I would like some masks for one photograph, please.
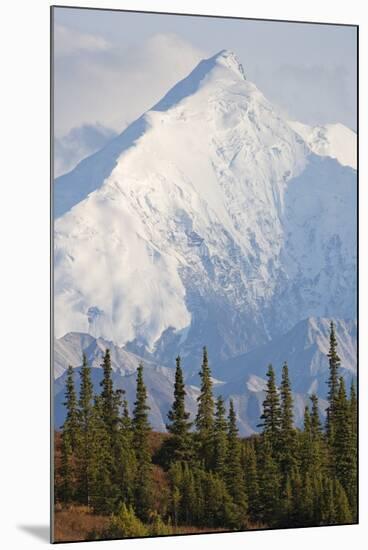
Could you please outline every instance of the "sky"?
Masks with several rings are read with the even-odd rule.
[[[247,76],[288,118],[312,125],[340,122],[356,131],[356,46],[356,27],[233,19],[62,8],[54,8],[54,115],[56,175],[71,169],[82,157],[100,147],[104,140],[121,131],[130,123],[153,105],[179,80],[185,77],[201,59],[210,57],[222,49],[231,49],[241,61]]]

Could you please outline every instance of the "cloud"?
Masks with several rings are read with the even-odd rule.
[[[92,154],[102,148],[110,140],[116,136],[116,132],[98,124],[94,126],[90,125],[84,125],[80,127],[71,129],[65,137],[55,139],[54,148],[54,172],[56,177],[71,170],[84,158]]]
[[[356,119],[356,99],[354,95],[354,89],[349,83],[353,77],[344,65],[336,65],[328,67],[321,65],[305,65],[283,64],[268,74],[258,74],[261,89],[269,99],[277,103],[285,114],[298,121],[310,124],[320,124],[340,122],[348,126]],[[353,125],[352,129],[357,130]]]
[[[55,25],[54,34],[54,39],[55,53],[57,57],[62,56],[68,56],[85,51],[86,52],[104,51],[110,48],[111,46],[106,40],[105,38],[91,34],[78,32],[63,25]]]
[[[86,34],[80,34],[63,27],[57,31],[55,39],[55,62],[54,66],[55,84],[55,133],[58,138],[66,135],[72,128],[88,125],[101,125],[119,132],[154,104],[179,80],[185,77],[203,57],[209,55],[174,34],[155,34],[138,47],[110,47],[104,39]],[[70,43],[66,44],[70,35]]]

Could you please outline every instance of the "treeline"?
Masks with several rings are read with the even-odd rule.
[[[239,438],[234,403],[230,400],[228,412],[222,397],[215,399],[206,347],[199,375],[201,380],[197,414],[192,423],[185,408],[185,386],[179,356],[176,360],[176,367],[173,404],[168,414],[167,428],[169,435],[155,452],[150,451],[149,440],[151,429],[148,419],[147,393],[143,378],[143,365],[137,369],[136,399],[131,417],[123,391],[114,389],[110,353],[106,350],[102,366],[103,374],[100,393],[94,394],[90,370],[85,357],[80,373],[80,390],[78,398],[75,390],[72,367],[68,367],[65,398],[66,417],[61,436],[61,459],[55,493],[57,501],[64,504],[77,503],[89,506],[95,513],[113,515],[109,531],[99,536],[118,537],[170,533],[179,526],[191,526],[237,530],[259,527],[283,527],[340,524],[355,522],[357,517],[357,400],[353,383],[347,396],[344,380],[339,373],[340,361],[334,327],[331,322],[330,339],[327,420],[321,424],[317,395],[310,395],[310,404],[305,407],[303,430],[294,426],[292,393],[287,364],[283,366],[281,384],[277,387],[274,370],[270,364],[267,373],[267,385],[259,427],[261,433],[245,439]],[[154,484],[153,469],[160,467],[167,484],[160,489]]]

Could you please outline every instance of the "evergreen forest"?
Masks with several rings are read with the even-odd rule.
[[[258,433],[246,438],[239,437],[235,407],[231,399],[227,405],[221,395],[215,398],[207,349],[203,348],[197,411],[195,418],[190,418],[185,406],[186,391],[180,356],[177,357],[172,405],[167,416],[167,433],[153,432],[150,425],[148,399],[142,363],[136,371],[136,401],[128,404],[123,390],[114,389],[110,352],[106,350],[102,363],[103,375],[99,392],[94,392],[91,377],[91,369],[84,355],[78,395],[75,388],[74,369],[68,366],[65,394],[66,419],[61,430],[55,437],[55,504],[56,540],[68,540],[59,522],[78,521],[78,514],[88,514],[90,521],[80,540],[166,535],[184,533],[348,524],[357,522],[357,397],[354,383],[347,389],[341,373],[334,324],[330,323],[330,335],[327,407],[323,420],[317,394],[310,394],[304,413],[304,425],[299,429],[294,424],[292,386],[287,363],[283,364],[281,379],[276,381],[273,365],[269,365],[266,374],[267,381]]]

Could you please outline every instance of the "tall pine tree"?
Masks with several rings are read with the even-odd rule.
[[[261,417],[262,422],[258,426],[262,428],[263,435],[267,437],[269,444],[271,448],[272,456],[275,457],[278,455],[281,425],[281,411],[279,394],[277,390],[275,379],[275,374],[272,365],[270,364],[266,375],[267,379],[266,396],[263,402],[263,413]]]
[[[352,432],[351,417],[349,403],[347,398],[344,379],[340,376],[339,383],[338,393],[335,405],[335,422],[333,444],[332,443],[334,466],[334,475],[350,498],[352,505],[356,499],[356,446]]]
[[[244,474],[246,491],[248,504],[248,513],[251,521],[254,523],[258,522],[259,504],[260,498],[257,465],[257,457],[254,444],[249,443],[244,446],[243,458]]]
[[[185,398],[186,394],[180,358],[179,355],[176,359],[176,366],[174,392],[174,401],[172,407],[168,413],[169,422],[167,425],[168,432],[172,434],[172,438],[170,442],[170,446],[172,450],[171,455],[171,459],[181,461],[190,460],[192,456],[191,441],[190,433],[189,431],[192,424],[189,420],[189,414],[185,409]]]
[[[327,355],[329,360],[329,377],[327,382],[328,386],[328,403],[327,414],[326,429],[328,440],[331,442],[334,436],[335,420],[335,408],[338,392],[339,382],[339,374],[340,358],[337,352],[337,342],[334,323],[331,320],[330,327],[330,335],[329,340],[330,342],[329,351]]]
[[[280,462],[281,472],[285,482],[289,474],[290,476],[292,471],[296,466],[297,461],[296,456],[296,433],[293,424],[293,403],[287,363],[285,362],[282,369],[282,378],[280,391],[281,399],[280,430],[279,448],[280,456]]]
[[[78,406],[78,411],[80,430],[80,437],[77,454],[78,462],[78,492],[80,500],[89,507],[90,501],[90,494],[94,465],[95,454],[94,453],[94,438],[95,436],[93,428],[93,387],[91,379],[91,370],[88,364],[85,354],[83,356],[83,364],[80,373],[80,390]]]
[[[212,390],[212,384],[211,373],[208,361],[207,349],[204,346],[203,351],[203,358],[201,370],[199,374],[201,380],[200,393],[199,397],[197,398],[198,404],[198,408],[195,423],[197,431],[197,435],[199,444],[199,457],[203,460],[205,467],[210,468],[213,461],[213,442],[214,420],[214,402]]]
[[[141,363],[137,370],[136,400],[134,404],[133,419],[132,423],[133,431],[133,446],[135,451],[137,462],[137,469],[134,494],[135,500],[135,508],[139,517],[143,520],[148,520],[152,499],[151,470],[151,458],[148,438],[151,430],[148,419],[148,413],[149,407],[147,403],[147,392],[143,377],[143,366]]]
[[[273,456],[272,447],[269,435],[264,434],[260,443],[259,447],[257,468],[259,477],[259,491],[260,495],[259,510],[259,517],[261,522],[270,527],[276,526],[279,517],[280,505],[280,474],[278,465]]]
[[[221,394],[216,401],[216,407],[214,429],[214,459],[213,466],[215,471],[222,477],[224,477],[227,461],[227,449],[228,445],[227,438],[227,432],[228,424],[225,415],[225,405]]]
[[[238,507],[239,515],[242,521],[245,521],[245,518],[247,510],[247,502],[245,490],[244,477],[241,462],[240,444],[238,436],[238,431],[234,406],[233,401],[230,400],[228,420],[228,444],[227,457],[226,482],[229,493],[237,507]]]
[[[68,437],[68,444],[71,451],[75,451],[78,442],[79,424],[78,412],[77,397],[74,382],[74,371],[70,364],[67,370],[65,393],[65,400],[63,404],[66,409],[66,418],[63,427],[63,435]]]

